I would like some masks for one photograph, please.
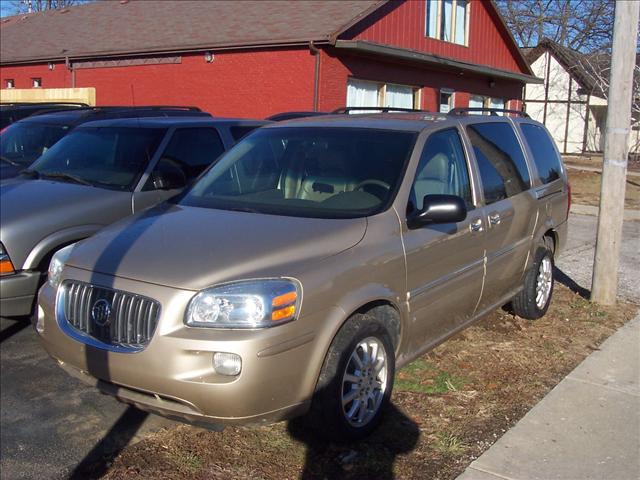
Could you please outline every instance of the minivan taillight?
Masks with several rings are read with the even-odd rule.
[[[568,201],[567,210],[567,219],[569,216],[570,209],[571,207],[572,199],[571,192],[571,188],[570,183],[567,182]]]

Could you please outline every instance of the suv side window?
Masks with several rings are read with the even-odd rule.
[[[486,204],[490,204],[522,192],[530,187],[530,177],[524,155],[514,131],[510,124],[503,122],[489,122],[467,125],[467,132],[475,153],[480,173]]]
[[[154,170],[155,172],[168,166],[175,170],[181,171],[187,183],[196,177],[226,150],[216,129],[209,127],[198,127],[196,128],[182,128],[175,130],[173,135]],[[153,190],[154,186],[150,180],[155,176],[152,174],[143,190]]]
[[[231,135],[235,142],[237,142],[245,136],[260,126],[254,125],[246,126],[248,125],[236,126],[238,125],[230,127],[230,131]]]
[[[448,129],[432,133],[426,143],[420,159],[410,196],[410,204],[407,211],[420,210],[423,206],[424,195],[432,194],[446,194],[459,196],[465,200],[468,209],[473,209],[473,204],[468,169],[460,137],[456,129]]]
[[[561,164],[559,156],[549,135],[544,128],[533,124],[521,123],[520,126],[526,141],[533,155],[533,159],[536,165],[539,177],[542,183],[547,184],[561,177]]]

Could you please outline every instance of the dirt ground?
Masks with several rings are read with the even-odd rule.
[[[393,395],[393,405],[386,413],[382,426],[367,440],[358,444],[326,444],[306,429],[303,420],[262,427],[228,428],[221,432],[213,432],[185,425],[162,431],[124,450],[114,459],[104,459],[109,466],[105,478],[112,479],[138,478],[197,479],[259,479],[334,478],[357,479],[412,478],[452,479],[500,437],[581,361],[638,311],[638,305],[622,303],[610,308],[595,306],[563,285],[557,284],[553,301],[547,316],[533,323],[499,310],[398,372]],[[91,476],[91,468],[83,473]]]
[[[599,172],[595,172],[572,169],[567,169],[569,180],[571,186],[572,198],[573,203],[578,204],[598,206],[599,202],[602,176]],[[632,209],[640,209],[640,177],[628,176],[627,178],[625,194],[625,208]]]

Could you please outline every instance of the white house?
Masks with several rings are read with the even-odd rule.
[[[562,46],[545,38],[536,48],[522,50],[536,76],[544,79],[544,84],[526,84],[524,98],[525,110],[532,118],[545,124],[555,139],[560,152],[568,154],[582,154],[592,152],[602,152],[604,145],[604,134],[607,106],[607,91],[610,56],[602,54],[596,55],[586,55]],[[640,122],[636,113],[629,141],[630,155],[638,156],[640,143]],[[636,111],[638,99],[636,97]]]

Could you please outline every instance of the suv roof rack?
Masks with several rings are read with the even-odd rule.
[[[63,101],[59,102],[55,102],[51,101],[52,102],[0,102],[0,106],[10,107],[23,106],[43,107],[52,106],[68,106],[89,107],[89,105],[85,103],[79,102],[67,102]]]
[[[208,113],[204,112],[199,108],[194,106],[172,106],[155,105],[151,106],[87,106],[78,108],[71,110],[66,108],[54,109],[49,109],[37,112],[32,116],[44,114],[64,112],[78,112],[85,115],[96,114],[114,114],[130,112],[154,112],[165,113],[179,112],[183,114],[188,114],[192,113],[201,116],[207,115],[212,116]]]
[[[360,107],[351,106],[347,107],[338,108],[330,113],[337,114],[347,114],[353,111],[359,112],[364,111],[376,112],[383,113],[406,112],[423,113],[431,113],[425,110],[409,108],[397,107]]]
[[[466,108],[455,108],[449,111],[448,115],[453,116],[461,116],[467,114],[471,112],[489,112],[491,116],[498,116],[498,113],[507,113],[516,115],[521,116],[524,118],[530,118],[526,112],[520,110],[504,109],[494,108],[472,107]]]

